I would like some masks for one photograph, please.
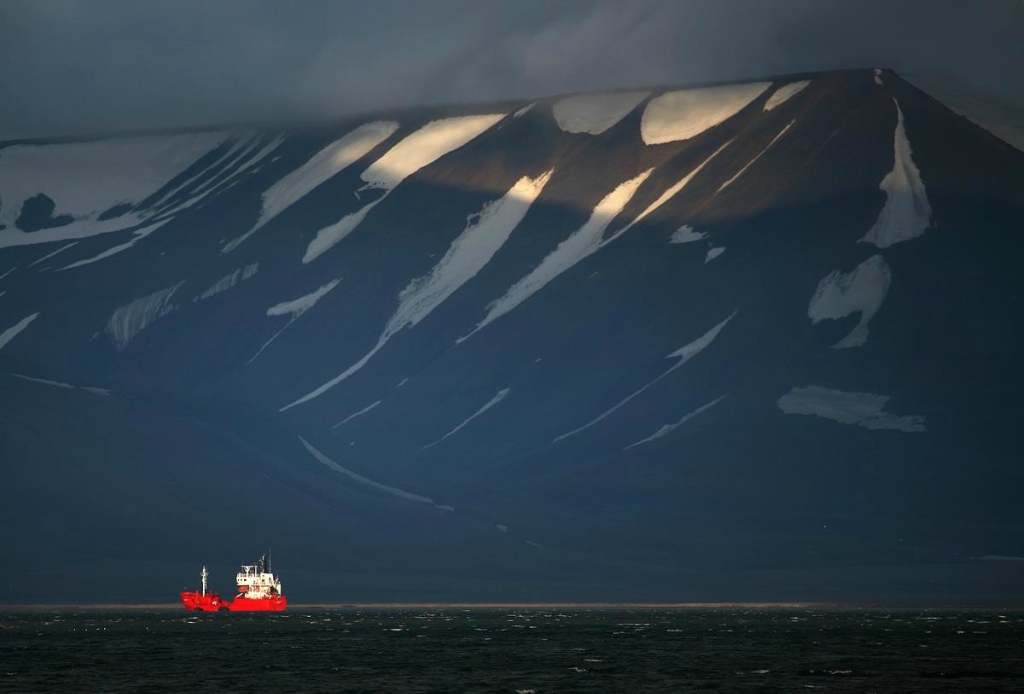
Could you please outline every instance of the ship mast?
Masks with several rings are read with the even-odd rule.
[[[205,597],[207,593],[207,589],[208,571],[206,566],[204,565],[201,572],[202,594]]]

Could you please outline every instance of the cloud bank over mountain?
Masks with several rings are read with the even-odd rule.
[[[902,72],[953,71],[973,86],[1019,104],[1024,80],[1024,6],[1015,0],[989,0],[967,3],[950,0],[864,1],[844,4],[797,0],[768,3],[597,0],[563,3],[528,0],[505,4],[449,0],[427,3],[405,0],[363,3],[310,0],[299,11],[272,1],[137,3],[121,0],[85,4],[55,0],[14,0],[4,3],[0,33],[0,91],[10,96],[0,117],[0,138],[234,122],[320,118],[416,104],[503,99],[601,89],[738,80],[760,75],[853,67],[887,67]]]

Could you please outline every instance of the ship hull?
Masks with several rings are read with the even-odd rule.
[[[187,610],[198,612],[279,612],[285,611],[287,604],[287,599],[284,595],[269,598],[251,599],[240,597],[231,602],[224,600],[217,594],[202,595],[199,591],[189,591],[180,593],[182,603]]]
[[[231,607],[231,603],[220,598],[219,594],[213,593],[209,593],[204,595],[198,591],[186,591],[180,593],[182,603],[187,610],[199,612],[210,612],[229,611]]]
[[[287,598],[284,596],[275,596],[275,597],[252,599],[241,597],[236,598],[230,605],[230,611],[235,612],[280,612],[285,610],[287,605]]]

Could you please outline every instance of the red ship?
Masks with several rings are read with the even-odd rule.
[[[256,565],[243,565],[236,577],[237,593],[234,601],[224,600],[218,593],[208,591],[207,584],[209,575],[206,567],[202,567],[201,576],[202,587],[200,591],[184,591],[179,594],[185,609],[197,612],[216,612],[220,611],[243,612],[278,612],[286,610],[287,599],[283,593],[280,578],[272,574],[269,554],[261,556]]]

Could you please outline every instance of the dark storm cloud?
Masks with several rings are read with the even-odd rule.
[[[0,112],[0,136],[291,118],[308,118],[408,104],[531,96],[590,89],[729,80],[827,68],[877,66],[906,71],[954,71],[977,87],[1020,104],[1024,88],[1024,4],[1018,0],[862,0],[854,3],[823,0],[609,0],[485,2],[465,0],[378,0],[374,2],[217,0],[167,2],[48,0],[6,0],[0,4],[0,85],[5,103]]]

